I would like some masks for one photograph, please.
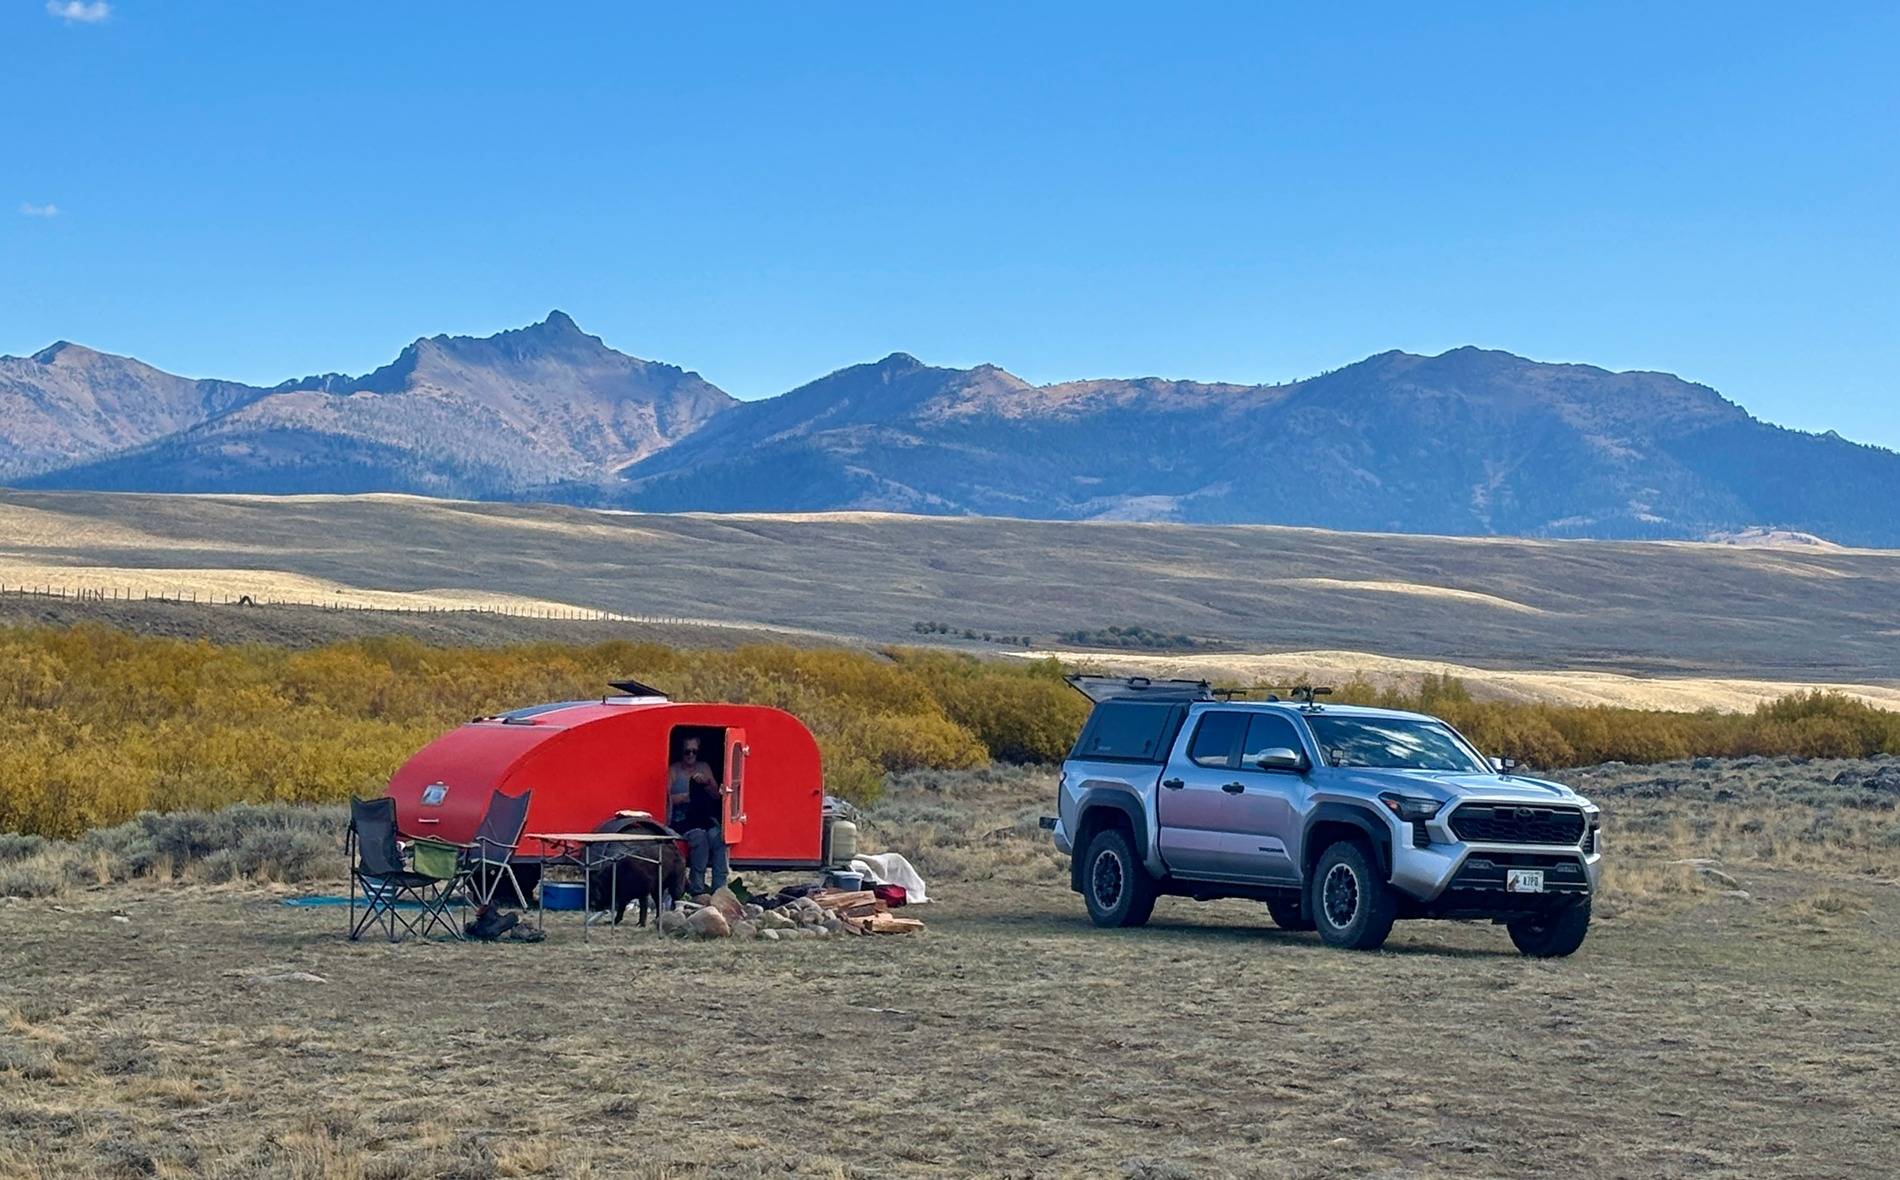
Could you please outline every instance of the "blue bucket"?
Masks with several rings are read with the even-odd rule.
[[[586,884],[578,882],[545,882],[540,885],[542,904],[547,910],[578,911],[584,909]]]

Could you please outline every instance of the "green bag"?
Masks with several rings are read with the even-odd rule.
[[[414,841],[412,845],[414,872],[440,880],[448,880],[456,877],[458,865],[458,850],[454,845],[423,838]]]

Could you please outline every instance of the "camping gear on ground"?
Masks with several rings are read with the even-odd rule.
[[[907,892],[902,885],[891,883],[875,884],[870,891],[878,900],[893,908],[904,906],[908,902]]]
[[[826,863],[830,865],[848,865],[857,854],[858,828],[854,821],[829,815],[826,820]]]
[[[626,680],[613,686],[626,694],[537,706],[481,718],[448,732],[414,755],[389,781],[402,829],[451,843],[470,843],[495,792],[534,789],[523,836],[510,859],[528,891],[544,858],[559,854],[534,837],[535,832],[594,832],[628,809],[667,816],[671,766],[688,740],[696,740],[720,784],[720,826],[733,870],[810,870],[824,867],[823,783],[821,753],[808,729],[790,712],[758,705],[672,701],[648,686]]]
[[[829,887],[846,892],[854,892],[860,890],[864,883],[864,877],[862,873],[845,869],[835,869],[826,874],[826,883]]]
[[[487,904],[478,908],[476,917],[465,926],[464,932],[467,937],[482,941],[494,941],[515,928],[521,918],[517,912],[503,912],[497,905]]]
[[[544,881],[540,888],[541,905],[547,910],[564,911],[578,911],[584,908],[586,900],[586,884],[582,882],[564,882]]]
[[[851,868],[863,874],[866,880],[874,884],[888,883],[902,885],[905,889],[908,903],[913,905],[926,903],[928,899],[923,878],[903,855],[895,853],[861,854],[852,861]]]
[[[447,876],[421,871],[405,863],[397,834],[395,801],[385,797],[369,800],[351,799],[351,822],[345,841],[350,874],[349,939],[355,941],[372,925],[383,925],[391,942],[399,941],[405,933],[423,938],[438,927],[458,940],[462,934],[448,912],[455,875],[451,870]],[[363,898],[364,912],[359,920],[356,912],[359,889]],[[417,912],[398,908],[404,902],[416,903]]]

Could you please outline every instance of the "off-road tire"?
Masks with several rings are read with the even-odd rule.
[[[1277,927],[1288,932],[1310,932],[1315,930],[1316,924],[1298,899],[1288,898],[1271,900],[1266,903],[1269,914]]]
[[[1133,927],[1145,924],[1151,915],[1157,895],[1155,884],[1136,855],[1128,834],[1120,828],[1110,827],[1098,831],[1088,844],[1082,867],[1083,896],[1092,922],[1099,927]]]
[[[1310,881],[1307,910],[1314,915],[1316,929],[1325,943],[1342,949],[1371,950],[1379,948],[1386,941],[1396,916],[1396,900],[1388,883],[1383,878],[1371,849],[1359,841],[1345,840],[1330,845],[1321,854]]]
[[[1524,955],[1541,958],[1565,957],[1579,949],[1586,937],[1591,915],[1591,905],[1588,899],[1553,912],[1507,922],[1507,930],[1514,945]]]

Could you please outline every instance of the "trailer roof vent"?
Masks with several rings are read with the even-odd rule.
[[[668,695],[659,689],[636,680],[629,678],[609,682],[609,686],[623,695],[615,697],[603,697],[603,703],[644,703],[669,700]]]

